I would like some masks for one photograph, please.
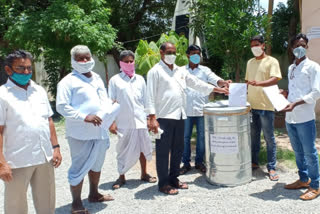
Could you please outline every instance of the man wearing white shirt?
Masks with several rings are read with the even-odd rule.
[[[178,189],[187,189],[189,185],[178,180],[181,159],[183,151],[184,139],[184,119],[186,119],[186,113],[185,109],[186,103],[186,91],[187,86],[191,87],[200,91],[205,95],[209,94],[213,91],[215,92],[228,94],[228,89],[215,87],[206,83],[191,75],[183,69],[174,64],[176,56],[176,48],[174,44],[167,42],[160,46],[161,61],[157,64],[148,72],[147,79],[147,96],[146,111],[149,116],[148,126],[152,132],[158,133],[158,126],[164,131],[159,140],[156,140],[156,164],[159,183],[158,182],[159,191],[168,194],[173,195],[178,193]],[[169,152],[171,155],[169,164]],[[170,169],[167,168],[170,163]]]
[[[314,110],[316,102],[320,97],[320,66],[315,62],[307,58],[305,54],[308,47],[308,38],[303,34],[299,34],[292,39],[291,44],[292,50],[295,57],[295,61],[289,68],[288,74],[289,82],[288,93],[283,95],[288,95],[288,101],[291,103],[282,111],[286,111],[286,126],[293,150],[295,151],[296,163],[299,170],[299,180],[291,184],[285,185],[285,189],[293,189],[308,188],[308,190],[300,196],[300,199],[305,200],[311,200],[320,195],[319,183],[320,179],[319,172],[319,166],[318,153],[315,144],[316,133],[315,116],[315,112]]]
[[[197,132],[196,151],[195,164],[195,168],[202,172],[206,172],[206,168],[203,162],[203,160],[205,149],[204,125],[203,108],[204,105],[209,102],[209,96],[205,96],[196,90],[195,90],[187,86],[187,104],[186,109],[187,119],[185,120],[184,137],[184,150],[182,160],[183,166],[180,170],[180,174],[184,174],[191,169],[190,161],[191,151],[190,141],[192,135],[193,125],[196,125]],[[184,67],[186,70],[188,72],[204,82],[212,84],[218,87],[228,87],[232,81],[230,80],[225,81],[214,73],[208,67],[200,65],[201,53],[201,48],[196,45],[192,45],[188,47],[187,52],[186,52],[189,60],[189,64]]]
[[[69,144],[72,164],[68,172],[68,178],[73,199],[72,206],[72,213],[88,213],[87,209],[84,208],[81,201],[81,192],[84,177],[88,174],[90,186],[90,192],[88,198],[88,202],[101,202],[113,200],[110,195],[103,195],[98,192],[98,188],[101,171],[105,158],[106,151],[109,147],[109,138],[108,131],[101,126],[102,120],[97,114],[110,106],[112,101],[108,98],[107,92],[99,75],[93,72],[93,68],[95,64],[88,46],[79,45],[72,48],[71,53],[71,58],[72,72],[65,77],[59,82],[58,87],[56,103],[56,108],[59,113],[65,117],[66,121],[66,137]]]
[[[0,177],[5,183],[4,210],[6,214],[28,214],[27,197],[27,193],[28,185],[31,184],[34,204],[37,214],[55,214],[55,187],[54,168],[60,165],[62,160],[53,121],[51,117],[53,114],[45,90],[30,79],[32,75],[32,58],[31,54],[23,50],[19,50],[7,56],[5,66],[5,70],[9,77],[7,83],[0,87]]]
[[[151,160],[152,156],[152,146],[147,127],[147,117],[145,111],[145,105],[146,85],[143,77],[135,73],[134,53],[128,49],[120,53],[120,63],[121,73],[118,74],[112,77],[109,82],[109,93],[110,99],[117,101],[120,105],[120,112],[115,121],[109,130],[115,134],[120,133],[124,136],[119,137],[116,149],[117,151],[117,157],[119,177],[113,185],[113,189],[118,189],[126,183],[125,174],[129,169],[135,165],[138,159],[140,160],[141,170],[141,180],[152,183],[156,183],[156,178],[151,176],[147,173],[146,160]]]

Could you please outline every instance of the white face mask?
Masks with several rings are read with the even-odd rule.
[[[257,57],[261,56],[262,55],[264,51],[262,50],[261,46],[254,46],[256,47],[252,47],[251,50],[254,56]]]
[[[91,60],[86,62],[78,62],[72,58],[71,59],[71,65],[73,69],[82,74],[87,73],[92,71],[95,65],[95,62],[92,57]]]
[[[171,65],[175,63],[176,57],[176,55],[172,54],[170,55],[166,55],[164,56],[164,60],[167,64]]]

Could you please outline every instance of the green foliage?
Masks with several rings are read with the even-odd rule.
[[[135,61],[138,66],[136,69],[136,72],[141,75],[145,75],[155,64],[159,62],[161,57],[159,48],[162,43],[166,42],[170,42],[175,44],[177,52],[177,57],[175,62],[178,66],[182,66],[188,64],[188,59],[186,55],[186,51],[188,47],[188,41],[185,36],[178,36],[174,31],[170,31],[168,35],[162,34],[158,41],[156,43],[152,41],[149,43],[145,40],[140,40],[137,48],[135,52]]]
[[[70,49],[77,44],[83,44],[88,46],[93,53],[102,59],[106,52],[113,47],[116,34],[115,29],[109,24],[110,9],[104,7],[105,0],[95,0],[89,1],[81,0],[77,1],[73,0],[66,1],[62,0],[48,0],[44,6],[42,0],[32,4],[25,4],[22,10],[14,3],[5,5],[9,12],[6,15],[6,20],[11,20],[11,23],[8,22],[8,29],[4,35],[4,39],[8,42],[9,46],[7,50],[22,48],[30,51],[37,57],[43,57],[48,77],[47,81],[51,94],[55,95],[57,82],[70,71]]]
[[[255,35],[260,34],[264,34],[268,20],[266,15],[256,15],[258,10],[255,0],[198,0],[193,2],[191,6],[193,12],[191,14],[192,25],[191,26],[194,30],[195,34],[201,37],[203,32],[206,40],[205,46],[208,48],[210,55],[214,55],[222,58],[224,62],[224,68],[226,72],[230,74],[228,78],[234,78],[235,76],[238,82],[241,75],[244,75],[245,72],[241,69],[249,56],[252,57],[250,50],[250,38]]]

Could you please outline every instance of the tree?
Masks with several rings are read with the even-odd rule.
[[[224,78],[230,78],[234,77],[237,82],[240,81],[240,77],[246,72],[242,72],[242,68],[245,67],[246,59],[250,56],[252,56],[250,50],[250,38],[257,34],[264,34],[266,31],[267,21],[267,17],[265,14],[257,15],[258,8],[255,0],[200,0],[196,1],[192,0],[192,12],[191,14],[192,24],[195,34],[202,36],[202,32],[205,39],[205,47],[208,48],[210,55],[215,55],[222,58],[224,63],[223,67],[224,73],[229,75]]]
[[[19,1],[7,1],[6,7],[8,12],[6,15],[6,20],[11,20],[8,24],[8,28],[4,35],[4,39],[8,47],[0,47],[6,51],[19,48],[28,50],[39,58],[41,55],[44,59],[45,69],[48,75],[47,83],[49,87],[49,91],[52,95],[56,95],[56,86],[59,80],[67,74],[70,70],[70,49],[77,44],[81,44],[88,45],[92,53],[103,59],[107,51],[112,49],[116,35],[116,30],[109,24],[110,9],[106,8],[104,0],[94,0],[90,1],[80,0],[79,1],[73,0],[66,1],[62,0],[58,0],[36,1],[30,0],[23,4]]]

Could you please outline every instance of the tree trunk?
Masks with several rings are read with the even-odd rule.
[[[269,0],[268,7],[268,25],[266,39],[268,43],[267,44],[267,48],[266,53],[269,55],[271,55],[271,40],[272,24],[272,18],[273,10],[274,0]]]
[[[235,78],[236,82],[240,82],[240,66],[239,62],[241,61],[237,60],[236,67],[236,73]]]
[[[289,62],[292,63],[294,59],[294,56],[291,49],[291,45],[290,42],[293,37],[297,34],[297,27],[299,23],[300,19],[300,7],[302,7],[302,5],[299,5],[300,0],[294,0],[293,8],[293,13],[291,17],[290,16],[289,27],[288,43],[288,47],[287,50]],[[302,4],[302,1],[301,2]]]

